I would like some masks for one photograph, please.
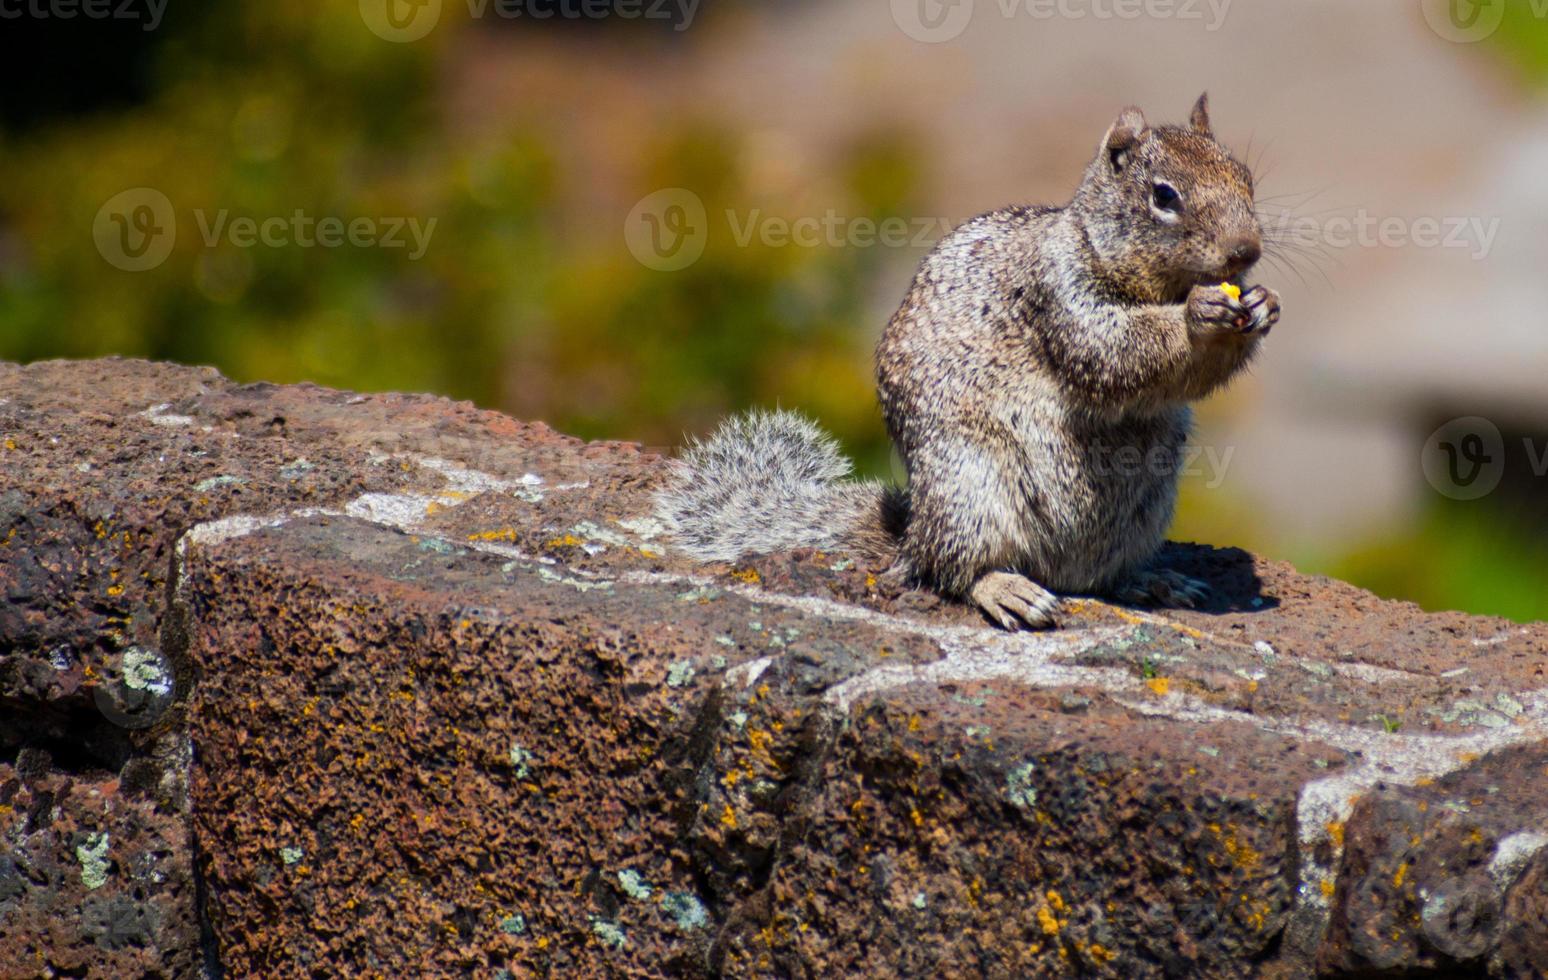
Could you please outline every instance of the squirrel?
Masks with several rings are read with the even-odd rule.
[[[1059,594],[1103,595],[1128,603],[1191,607],[1208,595],[1204,584],[1154,565],[1173,513],[1191,418],[1189,405],[1223,386],[1246,367],[1281,314],[1276,291],[1244,281],[1263,251],[1251,172],[1212,135],[1207,92],[1195,102],[1188,125],[1150,127],[1139,108],[1125,108],[1104,135],[1071,201],[1066,206],[1009,206],[969,220],[933,246],[875,350],[879,400],[890,435],[907,471],[907,487],[846,479],[852,466],[817,426],[793,412],[757,412],[729,420],[675,461],[656,499],[658,513],[680,549],[699,560],[724,561],[798,547],[853,552],[882,563],[949,598],[970,601],[1004,629],[1054,627]]]

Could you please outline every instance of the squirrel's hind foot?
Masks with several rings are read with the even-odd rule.
[[[991,572],[980,577],[970,590],[969,596],[993,622],[1008,631],[1017,631],[1023,624],[1034,629],[1051,628],[1056,625],[1054,615],[1059,601],[1054,594],[1022,575],[1008,572]]]
[[[1137,605],[1179,608],[1194,608],[1208,597],[1209,589],[1205,583],[1168,569],[1153,569],[1136,573],[1114,591],[1112,597],[1121,603]]]

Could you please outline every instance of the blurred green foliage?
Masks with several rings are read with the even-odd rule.
[[[1505,8],[1499,27],[1490,38],[1491,45],[1519,70],[1530,84],[1540,85],[1548,81],[1548,17],[1548,7],[1540,0],[1505,0]]]
[[[418,44],[388,44],[368,31],[353,5],[274,0],[261,4],[216,3],[178,27],[156,53],[154,96],[138,107],[59,121],[23,134],[0,134],[0,225],[9,232],[0,297],[0,357],[19,360],[123,354],[215,365],[238,380],[306,381],[367,390],[431,390],[535,418],[580,435],[673,444],[738,406],[779,402],[817,414],[874,467],[885,465],[887,447],[870,392],[866,295],[882,250],[735,246],[720,215],[733,207],[745,215],[749,196],[739,134],[691,119],[659,135],[628,194],[639,198],[662,186],[688,186],[704,200],[714,231],[702,260],[670,274],[644,268],[626,250],[620,212],[602,235],[577,228],[557,202],[575,198],[581,176],[562,171],[542,131],[513,122],[496,134],[457,127],[437,98],[436,74],[459,25],[442,27]],[[211,245],[202,231],[220,217],[287,218],[298,211],[309,218],[402,217],[436,222],[424,257],[379,247],[235,247],[226,236]],[[93,247],[91,229],[97,210],[117,192],[143,185],[168,195],[177,215],[177,239],[171,258],[148,272],[112,268]],[[917,177],[906,141],[878,132],[860,136],[844,153],[845,214],[880,218],[904,210]],[[775,199],[762,204],[765,213],[801,213]]]
[[[367,390],[428,390],[539,419],[579,435],[673,445],[740,407],[777,404],[808,411],[839,437],[866,474],[894,474],[873,393],[869,359],[878,303],[873,295],[887,248],[734,246],[724,214],[809,215],[811,203],[773,197],[747,172],[746,133],[688,118],[657,134],[622,197],[633,201],[663,187],[687,187],[702,199],[713,227],[703,258],[685,270],[665,274],[644,267],[626,251],[620,212],[603,234],[579,233],[564,204],[585,191],[542,129],[516,120],[496,131],[458,126],[439,99],[438,77],[455,35],[445,25],[419,44],[389,44],[365,30],[354,3],[268,0],[254,4],[210,2],[164,27],[151,63],[150,98],[130,108],[61,119],[0,138],[0,358],[87,357],[115,353],[214,365],[237,380],[303,381]],[[1548,554],[1516,526],[1484,507],[1438,506],[1417,526],[1382,532],[1337,553],[1308,552],[1266,527],[1245,503],[1188,483],[1173,536],[1258,549],[1426,606],[1548,619]],[[436,221],[429,249],[416,261],[400,248],[248,247],[204,242],[199,225],[223,210],[229,216],[406,217]],[[861,134],[842,151],[833,207],[849,219],[917,215],[921,154],[904,134],[880,131]],[[110,266],[93,247],[92,224],[104,201],[140,185],[165,192],[175,206],[179,234],[170,259],[148,272],[126,272]],[[1516,0],[1493,46],[1535,79],[1548,79],[1548,34],[1525,0]]]
[[[1380,594],[1408,599],[1429,610],[1460,609],[1524,621],[1548,619],[1548,541],[1479,501],[1458,502],[1437,498],[1414,527],[1367,543],[1326,561],[1327,573],[1356,582]]]

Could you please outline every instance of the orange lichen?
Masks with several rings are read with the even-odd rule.
[[[1040,906],[1037,911],[1036,917],[1044,934],[1051,937],[1058,935],[1061,925],[1059,921],[1047,906]]]
[[[473,541],[483,541],[487,542],[498,541],[514,542],[518,538],[518,533],[513,527],[470,533],[466,539]]]
[[[1250,871],[1261,861],[1261,854],[1247,843],[1238,837],[1238,827],[1234,824],[1227,824],[1223,829],[1219,823],[1210,823],[1207,828],[1212,834],[1221,839],[1222,846],[1233,863],[1238,866]]]
[[[984,886],[982,878],[976,875],[969,884],[967,894],[967,899],[970,905],[976,908],[979,904],[979,899],[982,893]]]
[[[773,740],[773,734],[762,729],[752,728],[747,728],[747,735],[749,743],[754,753],[761,755],[767,755]]]
[[[1263,928],[1268,922],[1268,915],[1272,910],[1267,903],[1259,903],[1256,907],[1252,906],[1252,900],[1243,894],[1238,900],[1246,909],[1245,921],[1256,932],[1263,932]]]

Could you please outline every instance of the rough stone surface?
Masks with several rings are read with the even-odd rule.
[[[661,459],[624,444],[589,444],[443,399],[231,383],[209,370],[117,360],[0,369],[0,976],[1043,976],[1542,976],[1548,965],[1548,627],[1420,610],[1235,551],[1174,544],[1166,560],[1213,586],[1206,609],[1166,614],[1068,599],[1059,632],[1004,636],[976,616],[836,555],[802,551],[738,565],[694,566],[673,555],[648,513]]]

